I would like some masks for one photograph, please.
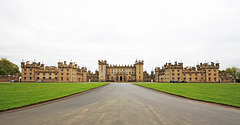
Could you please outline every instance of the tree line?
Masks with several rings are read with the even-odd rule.
[[[237,81],[235,82],[240,82],[240,69],[234,66],[230,68],[228,68],[225,70],[219,71],[221,75],[222,74],[226,75],[228,73]]]
[[[18,66],[5,58],[1,58],[0,63],[0,75],[4,76],[5,75],[17,75],[15,74],[20,73],[19,68]]]

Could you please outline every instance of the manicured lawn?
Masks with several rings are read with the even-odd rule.
[[[135,84],[151,88],[169,93],[175,94],[190,98],[195,99],[213,102],[231,105],[234,106],[240,107],[240,84],[218,84],[194,83],[173,83],[175,84],[167,83],[137,83]]]
[[[21,107],[22,106],[36,103],[53,99],[58,98],[76,93],[84,91],[101,86],[106,84],[108,83],[0,83],[0,110],[4,110],[17,107]]]

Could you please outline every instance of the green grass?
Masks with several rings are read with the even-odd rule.
[[[14,108],[36,103],[45,101],[58,98],[76,93],[84,91],[101,86],[106,84],[108,83],[0,83],[0,111],[3,110]]]
[[[147,87],[173,94],[179,95],[190,98],[195,99],[201,100],[218,103],[230,105],[240,107],[240,84],[216,84],[196,83],[178,83],[174,84],[168,83],[134,83],[138,85]]]

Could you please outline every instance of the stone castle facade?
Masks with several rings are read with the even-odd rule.
[[[142,60],[136,60],[134,64],[132,65],[124,65],[120,66],[114,65],[109,65],[106,60],[100,60],[98,61],[99,71],[99,82],[143,82],[143,69],[144,61]]]
[[[34,62],[30,64],[29,61],[21,63],[22,72],[21,75],[21,81],[24,82],[163,82],[167,83],[172,80],[181,82],[183,81],[191,83],[207,83],[228,82],[235,82],[234,78],[228,75],[219,74],[219,63],[215,63],[211,62],[211,64],[205,63],[201,63],[195,67],[183,67],[183,63],[174,62],[174,64],[166,63],[162,68],[158,67],[155,68],[155,74],[153,70],[150,75],[145,71],[143,71],[144,61],[142,60],[136,60],[134,64],[128,65],[109,65],[106,60],[98,60],[98,71],[96,70],[95,72],[87,71],[87,67],[81,67],[77,66],[74,62],[66,63],[66,61],[62,62],[58,62],[58,67],[52,66],[46,66],[46,67],[42,64]]]
[[[175,62],[174,64],[168,63],[165,64],[162,68],[158,67],[155,68],[155,82],[169,82],[170,80],[179,81],[184,81],[194,83],[214,83],[219,82],[219,63],[214,64],[212,61],[210,65],[208,63],[204,63],[204,64],[201,63],[195,67],[183,67],[183,63],[179,63]]]
[[[65,60],[63,64],[63,62],[58,62],[58,67],[52,66],[48,66],[44,67],[44,64],[42,64],[34,62],[30,64],[28,60],[26,63],[24,62],[21,63],[22,73],[22,82],[36,82],[40,81],[49,82],[87,82],[87,69],[84,67],[81,68],[76,64],[72,62],[71,61],[68,65]]]

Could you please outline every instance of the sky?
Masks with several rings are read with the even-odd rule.
[[[34,61],[43,63],[49,66],[57,66],[58,61],[76,62],[80,67],[84,66],[93,71],[98,70],[98,59],[105,60],[110,64],[134,64],[136,59],[140,60],[144,60],[144,70],[149,72],[158,66],[162,66],[167,62],[183,62],[184,66],[194,66],[202,62],[220,62],[220,69],[224,69],[234,66],[240,68],[240,0],[140,0],[33,0],[0,0],[0,57],[8,59],[20,67],[21,61]]]

